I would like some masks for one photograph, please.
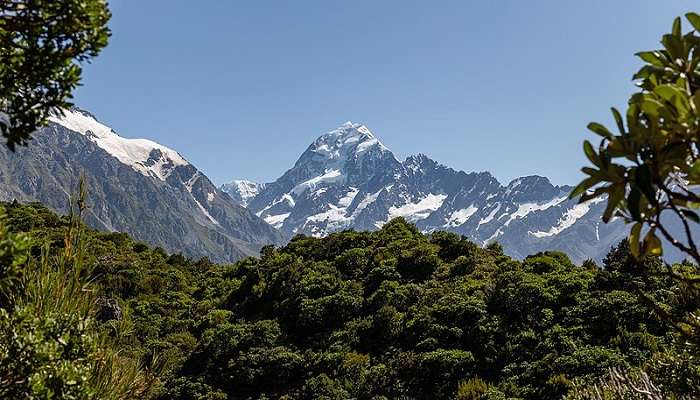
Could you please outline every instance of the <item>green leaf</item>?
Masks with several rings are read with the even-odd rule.
[[[583,145],[584,151],[587,157],[594,165],[599,166],[600,162],[600,160],[593,147],[591,143],[587,140],[585,140]]]
[[[605,194],[609,191],[609,187],[598,187],[592,192],[586,192],[582,194],[580,198],[579,203],[582,203],[599,197]]]
[[[607,205],[602,217],[604,223],[608,223],[610,220],[614,212],[618,207],[619,203],[623,200],[624,197],[621,190],[611,190]]]
[[[659,111],[664,105],[659,102],[649,97],[645,96],[641,102],[640,106],[643,112],[648,116],[654,118],[659,118]]]
[[[651,51],[645,51],[643,52],[639,52],[635,54],[638,57],[644,61],[655,66],[659,67],[663,67],[664,65],[664,61],[659,57],[657,52]]]
[[[661,256],[663,252],[661,240],[654,234],[654,229],[650,229],[646,235],[644,241],[644,251],[645,255]]]
[[[621,137],[611,140],[608,144],[606,150],[607,155],[613,158],[618,157],[627,157],[630,155],[624,150],[626,149],[625,142],[626,144],[625,138]],[[619,175],[625,175],[624,174]]]
[[[602,181],[612,181],[611,177],[602,170],[597,169],[589,167],[585,167],[581,168],[582,173],[583,172]]]
[[[696,31],[700,32],[700,15],[697,15],[699,14],[692,12],[690,12],[686,14],[685,15],[687,19]]]
[[[669,35],[668,34],[663,36],[662,43],[668,52],[670,56],[671,60],[681,59],[684,58],[683,49],[683,44],[680,37],[681,36]]]
[[[611,219],[614,212],[616,208],[613,202],[609,200],[606,206],[606,208],[602,217],[603,222],[607,224]]]
[[[627,207],[635,221],[641,221],[640,205],[641,193],[637,188],[632,188],[627,198]]]
[[[604,126],[601,124],[594,122],[592,122],[588,124],[587,128],[591,131],[605,138],[611,139],[614,135]]]
[[[652,187],[651,176],[651,169],[648,165],[644,164],[634,169],[635,175],[635,181],[636,185],[649,201],[650,202],[654,203],[656,198],[656,194]]]
[[[639,248],[639,238],[641,233],[642,225],[641,223],[636,223],[632,228],[630,232],[629,239],[630,250],[632,254],[636,258],[638,258],[640,253]]]
[[[600,182],[600,180],[594,177],[588,177],[578,184],[574,189],[569,196],[570,200],[577,197],[596,184]]]
[[[660,85],[654,89],[654,93],[656,94],[664,100],[670,103],[682,114],[687,114],[690,109],[690,105],[687,93],[683,90],[671,85]]]
[[[619,111],[614,107],[612,107],[611,110],[615,120],[620,133],[624,135],[625,133],[625,129],[622,117]]]
[[[672,31],[673,35],[679,38],[682,36],[681,19],[679,16],[674,19]]]

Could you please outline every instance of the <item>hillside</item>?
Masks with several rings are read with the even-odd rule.
[[[426,236],[400,218],[373,232],[341,232],[322,238],[296,236],[286,247],[264,247],[261,258],[249,258],[233,265],[219,265],[153,249],[121,233],[87,231],[84,238],[94,281],[102,297],[114,300],[122,312],[101,314],[105,329],[118,322],[131,328],[114,339],[149,366],[154,359],[161,365],[159,399],[247,399],[251,398],[328,399],[413,398],[417,399],[488,398],[559,399],[574,388],[605,374],[610,367],[645,368],[664,390],[690,393],[699,390],[696,361],[675,348],[673,330],[653,317],[632,291],[637,269],[623,243],[606,257],[603,270],[590,263],[577,267],[561,252],[538,253],[520,262],[505,255],[497,244],[485,249],[452,233],[438,232]],[[31,233],[36,253],[45,241],[59,249],[67,221],[39,205],[5,204],[10,228]],[[664,302],[668,282],[648,278],[642,289]],[[659,261],[647,260],[651,268],[660,267]],[[684,305],[668,302],[671,311]]]
[[[218,189],[206,176],[177,152],[157,143],[143,139],[131,139],[120,136],[86,111],[73,109],[52,117],[50,125],[36,133],[30,146],[11,152],[4,146],[0,146],[0,200],[38,201],[59,212],[66,212],[69,208],[70,194],[75,192],[80,177],[84,176],[88,192],[89,209],[85,217],[88,225],[100,230],[128,232],[136,238],[152,245],[198,257],[206,256],[215,261],[231,262],[257,253],[262,246],[269,244],[281,244],[283,239],[280,233],[248,210],[240,206],[227,194]]]

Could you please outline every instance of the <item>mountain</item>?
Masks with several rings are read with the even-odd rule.
[[[249,204],[247,203],[264,189],[264,184],[262,184],[247,180],[234,180],[231,182],[221,186],[221,190],[228,193],[238,204],[245,207]]]
[[[216,262],[230,262],[249,255],[255,255],[263,245],[284,243],[280,233],[217,187],[200,171],[175,151],[152,141],[121,137],[86,111],[72,109],[52,117],[48,126],[35,133],[31,144],[12,153],[4,146],[0,146],[0,200],[38,201],[60,212],[68,211],[70,194],[77,188],[80,175],[84,175],[88,190],[88,209],[85,218],[87,224],[97,229],[128,232],[137,239],[173,252],[181,252],[192,257],[206,256]]]
[[[249,190],[249,186],[234,182],[223,187],[234,198],[246,199],[240,202],[286,235],[303,234],[318,236],[345,229],[375,230],[393,218],[402,217],[415,224],[423,231],[447,230],[461,234],[482,245],[498,240],[509,255],[520,258],[545,250],[562,250],[577,262],[588,258],[601,259],[627,232],[620,220],[609,224],[600,223],[605,203],[596,200],[581,204],[567,198],[573,187],[553,185],[546,177],[534,176],[520,177],[504,186],[488,172],[468,173],[444,166],[422,154],[411,156],[401,162],[365,125],[349,122],[319,137],[303,153],[293,167],[272,183],[254,186],[255,190]]]

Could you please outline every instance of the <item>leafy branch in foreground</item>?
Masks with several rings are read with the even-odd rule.
[[[597,198],[608,200],[602,220],[607,223],[614,217],[619,217],[632,226],[629,238],[631,252],[638,258],[662,255],[664,239],[695,262],[676,267],[666,266],[662,273],[674,279],[685,289],[684,296],[698,298],[700,254],[696,241],[700,219],[697,210],[700,206],[700,195],[697,190],[700,183],[700,30],[700,14],[689,13],[685,16],[694,29],[683,35],[681,19],[675,18],[671,33],[663,35],[661,42],[663,49],[636,53],[645,64],[633,77],[641,90],[630,97],[625,117],[616,109],[611,110],[618,129],[616,133],[599,123],[589,123],[588,128],[602,138],[597,146],[588,141],[584,141],[584,152],[593,165],[581,169],[587,176],[572,192],[571,198],[579,196],[582,203]],[[666,315],[685,336],[700,338],[700,315],[696,309],[690,309],[680,318]],[[655,311],[664,314],[661,308],[655,306]]]
[[[25,145],[35,130],[44,124],[51,113],[70,106],[71,93],[79,84],[82,71],[80,65],[96,56],[107,44],[110,33],[107,23],[111,17],[106,0],[2,0],[0,4],[0,132],[7,140],[6,144],[13,151],[17,145]]]

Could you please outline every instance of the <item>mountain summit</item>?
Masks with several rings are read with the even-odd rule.
[[[256,255],[263,245],[284,243],[282,235],[247,209],[240,206],[227,194],[219,189],[200,171],[176,151],[150,140],[125,138],[119,135],[88,112],[78,109],[71,109],[51,117],[49,125],[35,134],[31,145],[12,154],[5,146],[0,146],[0,200],[39,201],[58,212],[67,212],[69,207],[69,196],[77,187],[80,176],[84,176],[88,190],[86,221],[92,227],[103,230],[128,232],[139,240],[172,252],[181,252],[192,257],[209,257],[212,261],[229,262],[251,255]]]
[[[176,167],[190,165],[180,154],[173,150],[157,143],[146,139],[129,139],[120,136],[110,128],[102,124],[90,112],[75,108],[49,117],[50,122],[64,127],[71,131],[81,134],[109,154],[131,168],[147,177],[155,177],[163,182]]]
[[[348,121],[339,127],[321,136],[315,140],[304,154],[312,156],[315,161],[323,160],[331,164],[339,164],[355,157],[361,157],[364,153],[381,152],[389,151],[372,133],[366,126]],[[304,162],[303,154],[299,161]]]
[[[343,229],[370,230],[377,229],[393,218],[402,217],[415,224],[424,232],[447,230],[461,234],[482,245],[498,240],[510,255],[521,257],[544,250],[561,249],[578,261],[588,258],[601,258],[615,242],[623,238],[626,231],[621,223],[600,224],[603,203],[593,202],[581,204],[567,198],[572,187],[553,185],[547,178],[539,176],[521,177],[504,186],[488,172],[468,173],[451,169],[422,154],[410,156],[401,162],[365,125],[349,122],[318,137],[301,155],[294,166],[273,182],[262,185],[259,193],[246,201],[248,208],[288,236],[301,233],[320,237]],[[223,186],[233,197],[244,197],[237,184]]]

